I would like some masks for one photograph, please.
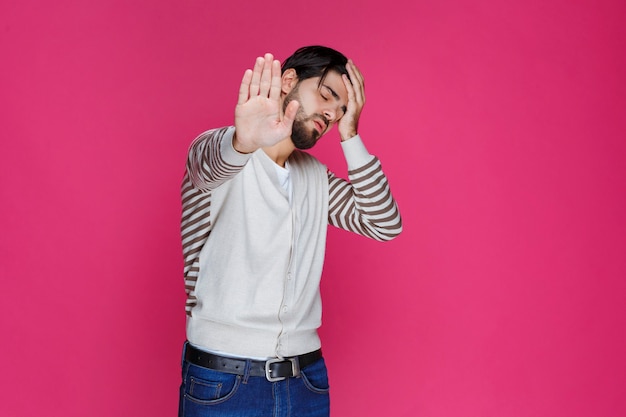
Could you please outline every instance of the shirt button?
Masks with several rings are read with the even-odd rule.
[[[282,312],[287,312],[288,308],[286,305],[284,305],[282,310],[284,311]]]

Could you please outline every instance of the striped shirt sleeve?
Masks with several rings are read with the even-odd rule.
[[[402,220],[396,203],[391,193],[387,179],[382,170],[381,163],[376,157],[369,155],[369,160],[359,167],[352,167],[349,162],[348,181],[337,177],[328,170],[329,190],[329,224],[380,241],[388,241],[399,235],[402,230]]]
[[[211,204],[211,191],[231,178],[243,168],[248,157],[237,153],[232,148],[232,135],[234,131],[231,127],[207,131],[198,136],[191,145],[188,155],[186,170],[181,188],[182,206],[181,232],[184,262],[184,268],[185,290],[187,294],[186,309],[187,314],[191,315],[191,310],[197,301],[195,293],[195,288],[199,271],[199,255],[212,229]]]
[[[234,132],[234,127],[227,127],[207,131],[198,136],[192,143],[188,154],[187,167],[187,174],[192,185],[197,189],[204,192],[212,190],[226,181],[231,178],[241,170],[251,156],[248,154],[241,154],[235,151],[232,146],[232,140]]]

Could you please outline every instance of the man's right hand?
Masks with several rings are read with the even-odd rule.
[[[273,55],[268,53],[263,57],[257,57],[253,70],[246,70],[243,77],[239,91],[238,102],[235,109],[235,135],[233,141],[233,146],[238,152],[245,153],[253,152],[262,147],[271,146],[290,136],[293,123],[299,104],[295,99],[289,103],[283,115],[281,107],[281,70],[279,61],[273,59]]]

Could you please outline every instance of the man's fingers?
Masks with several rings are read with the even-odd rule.
[[[279,99],[281,86],[280,83],[280,65],[279,61],[273,59],[273,55],[268,53],[261,57],[257,57],[255,64],[252,70],[248,70],[244,75],[244,79],[240,88],[239,98],[239,102],[242,103],[248,98],[256,96],[269,97],[273,99]],[[247,87],[246,97],[243,98],[244,94],[243,90]]]
[[[273,58],[272,54],[267,53],[264,57],[262,73],[261,74],[259,91],[259,95],[263,97],[267,97],[269,93],[271,85],[272,77],[273,62]]]
[[[250,84],[252,77],[252,70],[248,69],[244,72],[239,91],[238,100],[238,104],[243,104],[249,99]]]
[[[351,102],[355,101],[355,91],[353,85],[353,84],[348,77],[344,74],[342,77],[343,81],[348,93],[348,105]]]
[[[350,75],[351,82],[355,92],[355,99],[359,104],[363,104],[365,102],[364,85],[364,79],[361,73],[350,59],[345,67]]]
[[[291,125],[292,126],[296,116],[299,106],[299,102],[294,100],[292,100],[287,106],[284,113],[283,120],[283,124],[291,129]]]
[[[281,69],[279,60],[274,60],[272,64],[272,69],[271,86],[269,94],[269,98],[273,100],[279,100],[282,87],[281,78]]]
[[[265,60],[261,57],[257,57],[252,73],[252,77],[250,85],[250,97],[259,95],[260,81],[263,68]]]
[[[364,80],[362,75],[358,69],[351,60],[349,60],[345,67],[348,75],[343,74],[342,78],[348,93],[348,101],[346,114],[339,122],[338,128],[342,140],[346,140],[358,133],[358,124],[361,112],[363,108],[365,99],[364,92]]]
[[[353,62],[352,60],[349,60],[349,64],[347,67],[349,72],[351,73],[351,77],[352,77],[357,80],[358,84],[359,84],[364,87],[364,78],[362,74],[358,68]]]

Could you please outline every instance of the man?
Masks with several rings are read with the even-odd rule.
[[[235,126],[211,130],[200,135],[191,145],[182,190],[182,233],[187,299],[187,341],[184,352],[179,416],[295,416],[300,417],[329,416],[328,379],[317,332],[321,319],[319,283],[322,271],[327,225],[331,224],[382,241],[392,239],[401,232],[401,219],[378,160],[367,152],[358,134],[358,121],[365,101],[363,77],[357,67],[342,54],[329,48],[314,46],[299,49],[281,65],[270,53],[257,59],[253,68],[244,73],[235,110]],[[299,150],[309,148],[336,124],[348,165],[350,182],[338,178],[315,158]]]

